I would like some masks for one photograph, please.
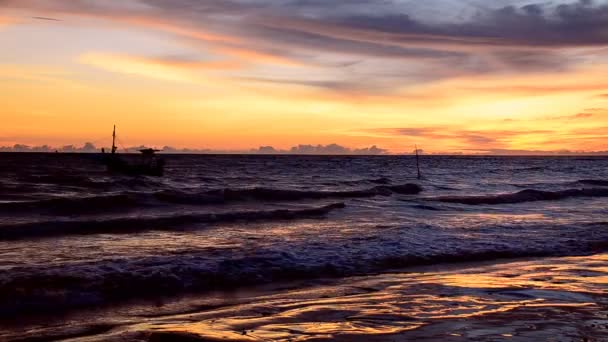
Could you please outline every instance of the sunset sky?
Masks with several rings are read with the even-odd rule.
[[[109,144],[112,125],[117,124],[123,145],[170,146],[222,150],[244,150],[268,144],[282,150],[298,144],[338,144],[356,149],[376,145],[396,153],[412,150],[415,143],[430,153],[498,153],[523,150],[608,151],[608,1],[425,0],[0,0],[0,145],[24,144],[61,146],[89,141],[98,145]]]

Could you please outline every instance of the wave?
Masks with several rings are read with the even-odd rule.
[[[323,216],[336,209],[345,208],[345,203],[335,203],[326,206],[292,210],[283,209],[266,211],[251,211],[216,213],[194,213],[155,217],[134,217],[94,220],[49,221],[4,225],[0,225],[0,240],[16,240],[21,239],[73,235],[102,234],[100,233],[125,234],[149,230],[174,230],[185,225],[201,223],[225,223],[239,221],[251,221],[290,220]]]
[[[426,205],[418,204],[416,205],[412,205],[411,207],[415,209],[431,211],[441,211],[442,209],[435,207]]]
[[[586,185],[599,186],[608,186],[608,180],[598,180],[590,179],[586,179],[584,180],[579,180],[578,183]]]
[[[567,181],[565,182],[557,179],[554,181],[547,180],[543,182],[515,183],[509,183],[509,185],[518,188],[522,188],[526,189],[533,188],[543,188],[545,189],[558,188],[577,187],[582,185],[589,186],[598,186],[602,187],[607,186],[608,188],[608,180],[590,179],[584,179],[573,181]]]
[[[558,200],[576,197],[608,197],[608,189],[600,188],[590,188],[588,189],[570,189],[559,191],[545,191],[528,189],[515,193],[511,193],[494,195],[472,196],[459,196],[439,197],[431,200],[449,203],[455,203],[471,205],[494,204],[513,204],[518,203],[539,201]]]
[[[125,194],[105,195],[97,196],[65,198],[57,198],[41,200],[25,201],[0,203],[0,212],[14,212],[25,211],[48,212],[55,214],[93,213],[102,212],[114,209],[117,210],[124,210],[138,205],[138,194]]]
[[[389,185],[377,186],[369,189],[359,190],[333,191],[317,191],[274,189],[269,188],[233,189],[214,190],[202,193],[190,193],[172,190],[159,192],[154,195],[160,200],[172,203],[185,204],[203,204],[232,202],[252,200],[273,201],[294,201],[308,199],[363,198],[379,196],[389,196],[393,194],[418,194],[423,190],[419,185],[413,184],[404,184],[402,185]]]
[[[542,171],[546,170],[546,167],[544,166],[533,166],[535,167],[530,167],[522,168],[514,170],[515,171]]]
[[[433,184],[432,187],[438,190],[453,191],[455,191],[459,190],[459,189],[455,187],[451,187],[443,185],[437,185]]]
[[[76,175],[70,174],[42,174],[38,175],[34,174],[26,175],[17,178],[21,182],[27,183],[44,184],[52,184],[72,186],[89,186],[92,182],[90,178],[85,176]]]
[[[214,204],[222,204],[252,200],[280,202],[285,201],[293,201],[309,199],[336,199],[357,198],[379,196],[388,196],[394,193],[403,194],[416,194],[422,190],[419,186],[412,184],[384,186],[378,186],[370,189],[345,191],[307,191],[263,188],[243,189],[232,189],[214,190],[200,193],[175,190],[164,190],[156,192],[141,192],[125,191],[118,193],[79,197],[65,197],[37,200],[22,200],[0,203],[0,213],[31,212],[62,215],[75,214],[94,214],[122,210],[127,210],[148,205],[159,205],[158,201],[175,204],[201,205]]]
[[[340,184],[349,185],[370,184],[368,183],[383,185],[387,185],[391,183],[390,179],[386,177],[382,177],[378,178],[370,179],[350,180],[346,180],[339,182]]]
[[[454,241],[440,249],[415,250],[415,245],[399,243],[392,248],[371,242],[365,258],[361,257],[361,250],[357,249],[357,253],[347,253],[341,249],[339,253],[331,249],[322,252],[308,253],[306,247],[293,246],[288,249],[261,248],[252,253],[239,256],[228,254],[220,258],[210,258],[208,254],[192,251],[185,258],[183,254],[126,258],[48,266],[16,267],[0,275],[0,315],[14,315],[19,312],[32,313],[47,310],[54,312],[82,307],[97,306],[123,300],[152,298],[221,289],[223,290],[271,282],[326,277],[342,277],[368,274],[418,265],[495,260],[505,258],[575,255],[586,254],[608,246],[593,245],[594,239],[606,239],[606,233],[591,238],[581,233],[586,231],[573,227],[572,231],[551,241],[520,241],[518,236],[511,236],[509,241],[478,243],[476,248],[464,251],[462,244]],[[576,234],[584,237],[577,240]],[[470,243],[469,238],[461,243]]]
[[[38,186],[42,184],[59,186],[71,188],[100,189],[153,189],[162,188],[165,184],[160,180],[154,179],[150,177],[143,176],[135,177],[120,176],[116,177],[108,177],[104,175],[97,177],[92,177],[79,175],[61,174],[45,174],[41,175],[27,175],[19,177],[17,180],[20,184],[30,186],[34,185]]]

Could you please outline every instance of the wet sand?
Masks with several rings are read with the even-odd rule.
[[[16,318],[0,325],[0,340],[24,340],[31,341],[51,339],[89,341],[195,341],[199,340],[238,341],[312,341],[332,339],[347,341],[498,341],[608,341],[608,253],[593,256],[552,258],[420,267],[371,276],[276,284],[245,291],[215,293],[169,301],[131,305],[77,313],[61,317]]]

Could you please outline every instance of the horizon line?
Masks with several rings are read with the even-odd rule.
[[[414,153],[394,153],[372,154],[339,154],[301,153],[291,153],[287,152],[281,153],[262,153],[239,151],[179,152],[176,151],[168,152],[162,150],[158,152],[164,155],[201,155],[218,156],[222,155],[245,156],[333,156],[356,157],[383,157],[406,156],[416,157]],[[451,153],[447,152],[443,153],[422,153],[421,156],[452,157],[582,157],[586,156],[593,157],[608,157],[608,151],[588,152],[557,152],[544,151],[537,153],[532,152],[526,153],[463,153],[455,152]],[[80,154],[85,155],[104,154],[100,151],[12,151],[0,150],[0,154],[52,154],[75,155]],[[128,151],[118,154],[129,155],[139,155],[134,151]]]

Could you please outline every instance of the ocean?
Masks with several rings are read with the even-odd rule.
[[[417,180],[414,156],[165,155],[165,177],[131,177],[108,174],[98,155],[70,154],[0,153],[0,322],[22,317],[38,317],[152,302],[187,296],[207,296],[292,282],[344,281],[353,277],[384,277],[394,271],[417,267],[458,267],[459,263],[491,263],[513,259],[553,260],[557,257],[587,257],[608,251],[608,157],[537,157],[421,156],[422,180]]]

